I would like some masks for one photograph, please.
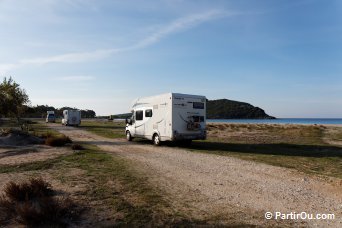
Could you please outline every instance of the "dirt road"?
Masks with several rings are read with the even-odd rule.
[[[251,224],[264,226],[269,225],[293,225],[327,227],[342,227],[342,184],[340,179],[329,178],[325,179],[311,176],[292,170],[238,159],[226,156],[190,152],[188,149],[167,146],[157,147],[143,143],[127,142],[122,139],[108,139],[77,128],[60,126],[56,124],[50,126],[70,137],[74,141],[94,144],[109,153],[114,153],[130,160],[136,168],[147,176],[150,183],[167,193],[166,197],[173,207],[177,210],[187,213],[193,218],[220,224]],[[265,219],[265,212],[280,212],[284,214],[306,212],[313,215],[327,213],[336,215],[334,220],[285,220]]]

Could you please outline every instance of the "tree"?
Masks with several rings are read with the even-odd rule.
[[[20,88],[20,85],[14,81],[11,77],[8,79],[5,77],[3,81],[0,85],[0,116],[4,117],[15,117],[19,119],[20,115],[24,113],[26,105],[29,103],[29,98],[24,89]]]

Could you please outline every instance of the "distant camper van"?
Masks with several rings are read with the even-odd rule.
[[[75,126],[79,126],[81,123],[81,111],[77,110],[65,110],[64,109],[63,114],[62,124],[66,126],[71,125]]]
[[[132,117],[127,119],[126,120],[126,137],[129,142],[136,137],[152,140],[153,144],[158,145],[163,141],[181,141],[189,143],[193,140],[200,139],[206,139],[206,96],[172,93],[168,93],[160,95],[136,99],[132,107]]]
[[[56,120],[54,111],[47,111],[46,122],[46,123],[51,122],[55,122],[55,120]]]

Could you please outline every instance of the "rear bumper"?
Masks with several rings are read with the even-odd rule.
[[[200,131],[202,132],[190,133],[180,133],[174,132],[173,135],[172,140],[176,141],[181,140],[205,140],[207,135],[206,136],[206,131]]]

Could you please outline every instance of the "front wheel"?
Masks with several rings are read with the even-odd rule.
[[[156,146],[160,146],[161,142],[160,140],[160,136],[157,134],[155,134],[153,138],[153,144]]]
[[[129,131],[126,132],[126,137],[127,141],[132,141],[132,137]]]

